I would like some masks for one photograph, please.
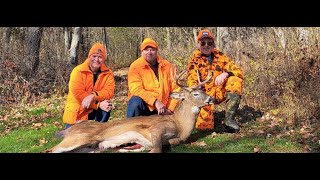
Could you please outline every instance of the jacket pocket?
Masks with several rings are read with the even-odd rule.
[[[80,107],[75,105],[67,105],[64,112],[63,118],[63,122],[69,124],[75,124],[76,122],[77,117],[79,112]]]

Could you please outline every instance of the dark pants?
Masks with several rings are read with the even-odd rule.
[[[137,96],[132,96],[129,101],[128,103],[127,110],[127,118],[138,116],[147,116],[155,114],[157,114],[157,110],[155,110],[151,112],[148,107],[146,103],[146,102],[143,101],[142,98],[141,98]]]
[[[93,110],[92,112],[88,114],[88,120],[94,120],[100,122],[107,122],[110,116],[110,112],[112,111],[107,112],[102,110],[99,108],[97,110]],[[65,129],[66,129],[72,126],[74,124],[65,124]]]

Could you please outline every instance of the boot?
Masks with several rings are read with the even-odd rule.
[[[240,101],[240,95],[228,92],[227,91],[226,104],[227,104],[225,118],[225,125],[226,125],[228,130],[234,131],[236,132],[240,130],[240,128],[236,121],[235,120],[235,116],[236,112],[239,107]]]

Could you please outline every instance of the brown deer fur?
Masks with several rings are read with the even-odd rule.
[[[185,141],[191,134],[201,107],[210,104],[214,104],[214,99],[197,88],[191,88],[183,87],[177,83],[181,87],[181,91],[173,93],[169,96],[173,98],[181,100],[173,115],[162,115],[142,116],[110,122],[102,123],[94,121],[84,121],[73,126],[61,132],[65,136],[61,143],[46,152],[66,152],[90,146],[99,150],[92,150],[92,152],[97,152],[104,151],[110,148],[114,148],[129,143],[137,143],[142,145],[144,150],[155,153],[159,153],[162,152],[162,145],[165,144],[176,145]]]

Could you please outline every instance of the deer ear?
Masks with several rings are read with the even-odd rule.
[[[174,92],[170,94],[170,97],[174,99],[184,99],[185,97],[184,93],[182,92]]]

